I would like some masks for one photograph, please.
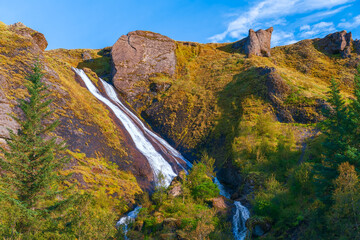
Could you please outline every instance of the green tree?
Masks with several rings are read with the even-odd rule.
[[[349,119],[349,109],[346,105],[340,94],[339,84],[332,78],[330,89],[330,96],[328,100],[332,108],[328,108],[324,109],[323,113],[325,120],[320,123],[319,126],[322,131],[326,136],[326,138],[323,144],[325,149],[325,158],[316,164],[315,168],[317,172],[316,179],[316,186],[317,194],[324,203],[331,203],[331,194],[334,188],[333,181],[338,177],[338,166],[343,162],[347,161],[347,157],[344,153],[349,149],[351,127],[351,123]]]
[[[209,168],[204,164],[201,162],[194,164],[194,165],[189,174],[187,180],[188,178],[187,184],[188,184],[191,191],[192,196],[197,199],[201,199],[205,200],[210,198],[217,197],[219,194],[219,190],[216,184],[212,182],[212,178],[208,176],[208,172]]]
[[[355,74],[354,81],[354,94],[355,98],[352,101],[350,105],[350,111],[349,116],[350,124],[349,128],[350,138],[350,145],[347,150],[346,153],[349,163],[353,164],[356,168],[360,168],[360,65],[359,65],[357,70],[357,74]]]
[[[17,133],[10,131],[10,139],[7,140],[7,147],[1,149],[3,156],[0,160],[0,168],[2,169],[1,180],[0,198],[13,208],[18,210],[20,216],[11,225],[12,229],[11,234],[31,236],[35,237],[37,231],[52,228],[57,225],[55,220],[58,215],[54,212],[64,211],[65,203],[69,202],[62,187],[61,183],[65,178],[58,173],[69,159],[63,153],[65,146],[65,142],[58,142],[56,138],[51,136],[52,131],[59,125],[59,121],[53,121],[51,118],[53,111],[49,109],[52,101],[48,88],[42,80],[43,75],[39,61],[37,61],[32,69],[32,73],[25,77],[28,81],[26,85],[29,95],[26,99],[19,99],[19,106],[23,113],[20,117],[13,116],[20,126],[20,128]]]

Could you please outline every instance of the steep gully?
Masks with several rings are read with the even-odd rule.
[[[127,108],[119,99],[112,85],[100,79],[100,81],[105,91],[103,95],[88,77],[82,69],[73,68],[73,70],[82,80],[89,91],[99,100],[111,109],[115,115],[121,122],[129,134],[136,147],[147,159],[154,175],[155,181],[159,173],[163,174],[165,178],[165,185],[169,186],[173,178],[177,175],[174,170],[179,168],[187,171],[193,165],[183,157],[177,150],[172,147],[163,139],[148,129],[138,117]],[[232,221],[233,225],[233,232],[235,240],[241,240],[245,239],[247,232],[245,224],[246,221],[249,217],[249,212],[247,208],[242,205],[239,201],[234,201],[235,211]],[[127,232],[127,224],[132,221],[134,221],[141,208],[139,206],[120,219],[116,225],[122,225],[125,233]],[[214,178],[214,182],[218,185],[221,195],[230,199],[230,195],[216,178]],[[174,165],[178,166],[176,169]],[[158,148],[160,152],[156,150]]]

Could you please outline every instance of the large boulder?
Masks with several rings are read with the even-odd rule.
[[[149,86],[150,83],[149,78],[158,74],[164,75],[171,78],[175,73],[176,59],[175,51],[176,47],[175,42],[171,39],[160,34],[146,31],[134,31],[120,37],[113,46],[111,51],[112,63],[112,76],[115,87],[122,93],[124,94],[129,101],[133,100],[137,95],[150,91]]]
[[[273,30],[273,26],[265,31],[261,29],[257,31],[256,32],[252,29],[249,30],[249,35],[248,37],[237,42],[233,44],[233,48],[235,49],[239,49],[245,53],[249,57],[253,56],[253,55],[266,57],[270,57],[271,55],[270,50],[271,52],[271,38]]]
[[[347,33],[347,31],[343,30],[344,31],[337,32],[330,34],[329,34],[325,37],[317,41],[317,44],[319,48],[323,51],[328,54],[340,54],[344,58],[350,57],[351,55],[352,44],[353,42],[352,38],[352,34],[351,32]]]
[[[20,35],[31,38],[35,44],[39,47],[41,51],[44,51],[48,45],[48,43],[44,35],[43,34],[28,27],[23,24],[24,23],[19,22],[9,26],[9,29],[14,32]]]

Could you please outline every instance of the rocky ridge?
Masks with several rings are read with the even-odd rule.
[[[352,34],[351,32],[347,33],[348,32],[344,30],[339,32],[329,34],[325,37],[317,41],[319,48],[328,54],[341,54],[342,59],[343,58],[347,58],[351,57],[352,48],[353,44]]]

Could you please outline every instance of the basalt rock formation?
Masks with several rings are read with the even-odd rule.
[[[346,58],[351,57],[351,53],[353,41],[351,32],[347,33],[348,32],[344,30],[339,32],[329,34],[325,37],[317,41],[319,48],[328,54],[338,54],[340,53],[342,58]]]
[[[273,30],[273,26],[265,31],[261,29],[255,32],[252,28],[251,30],[250,28],[248,37],[237,42],[232,45],[233,49],[239,49],[245,53],[249,58],[253,55],[266,57],[270,57],[271,55],[270,50],[271,52],[271,38]]]
[[[112,79],[116,88],[127,97],[127,100],[132,100],[140,93],[149,92],[149,77],[159,75],[164,75],[170,77],[174,76],[176,63],[175,48],[176,48],[175,41],[167,37],[160,34],[146,31],[134,31],[120,37],[113,46],[111,51],[112,63]]]

